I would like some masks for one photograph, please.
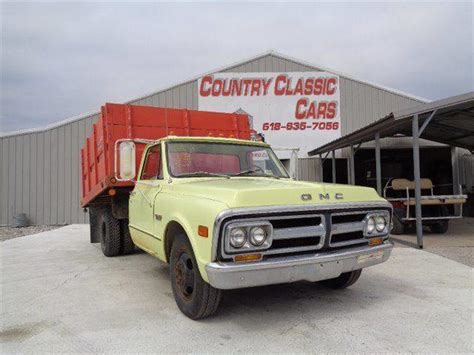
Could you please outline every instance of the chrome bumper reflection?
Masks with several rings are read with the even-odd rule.
[[[388,259],[391,253],[393,246],[389,241],[384,244],[373,247],[367,246],[307,256],[298,256],[275,258],[267,261],[236,264],[232,262],[225,263],[213,262],[206,265],[206,269],[209,281],[212,286],[219,289],[233,289],[299,281],[304,280],[313,282],[337,277],[342,273],[363,268],[384,262]]]

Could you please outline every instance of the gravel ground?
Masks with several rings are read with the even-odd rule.
[[[62,226],[41,225],[36,226],[32,226],[20,228],[8,227],[0,227],[0,240],[3,241],[11,239],[28,235],[31,235],[51,230],[61,227]]]

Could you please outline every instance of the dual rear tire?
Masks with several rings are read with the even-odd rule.
[[[129,254],[133,252],[135,248],[135,246],[131,238],[127,219],[118,220],[114,217],[110,208],[104,207],[99,208],[90,208],[90,218],[91,240],[93,242],[100,242],[102,251],[105,256],[110,257]]]
[[[123,255],[127,255],[133,253],[135,249],[135,246],[131,237],[128,223],[129,223],[128,219],[122,219],[121,221],[120,219],[121,237],[121,247],[120,254]]]

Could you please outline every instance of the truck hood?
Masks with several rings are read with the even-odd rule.
[[[384,201],[373,188],[347,185],[297,181],[286,179],[241,177],[228,179],[221,178],[213,179],[193,179],[189,181],[174,181],[173,192],[181,194],[218,201],[227,204],[230,208],[286,205],[319,204],[375,201]],[[311,199],[303,200],[302,195],[311,195]]]

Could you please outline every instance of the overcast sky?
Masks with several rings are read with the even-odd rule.
[[[349,74],[353,76],[430,99],[437,99],[473,90],[473,6],[469,2],[452,4],[412,3],[353,3],[349,4],[269,3],[258,4],[204,3],[155,4],[147,3],[25,4],[1,3],[2,42],[1,55],[1,106],[0,131],[39,127],[86,112],[99,110],[101,103],[125,101],[272,49],[281,53]]]

